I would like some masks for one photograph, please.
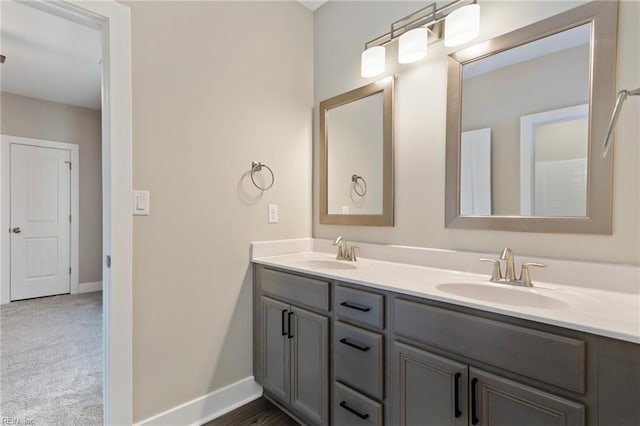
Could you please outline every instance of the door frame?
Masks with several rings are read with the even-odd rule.
[[[14,136],[0,134],[1,186],[1,220],[0,230],[10,229],[11,188],[10,183],[10,148],[12,144],[64,150],[69,150],[72,164],[70,182],[71,200],[70,253],[70,265],[71,269],[70,280],[70,294],[77,294],[79,285],[79,158],[79,146],[75,144]],[[6,232],[0,232],[1,238],[0,255],[1,259],[0,274],[0,304],[5,304],[11,302],[10,293],[11,282],[10,277],[10,234]]]
[[[589,117],[589,103],[563,108],[545,111],[538,113],[521,116],[520,121],[520,215],[529,216],[533,215],[534,205],[535,157],[535,133],[536,127],[540,125]],[[590,167],[589,161],[587,166]]]
[[[102,68],[102,163],[103,198],[103,325],[104,368],[103,383],[104,425],[129,425],[133,424],[132,327],[132,81],[131,54],[131,15],[129,7],[114,0],[95,1],[75,0],[60,0],[40,1],[18,0],[21,4],[100,30],[102,34],[103,57]]]

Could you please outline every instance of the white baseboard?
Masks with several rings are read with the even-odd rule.
[[[80,283],[78,285],[78,293],[85,293],[98,291],[102,291],[103,284],[102,281],[98,281],[94,282],[90,282]]]
[[[262,387],[254,381],[253,375],[237,382],[195,399],[175,407],[150,418],[138,422],[133,426],[171,426],[180,425],[199,426],[204,424],[258,398],[262,395]]]

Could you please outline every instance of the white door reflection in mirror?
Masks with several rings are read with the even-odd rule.
[[[586,216],[587,190],[588,128],[588,103],[577,106],[553,110],[521,117],[520,125],[521,129],[520,147],[521,159],[520,165],[521,175],[520,179],[521,189],[521,215],[579,217]]]
[[[470,131],[466,131],[461,133],[460,175],[460,215],[491,215],[492,208],[491,203],[491,129],[487,128]]]
[[[330,109],[327,113],[327,120],[330,124],[327,134],[328,138],[327,144],[328,172],[327,178],[328,214],[382,214],[383,208],[382,198],[383,180],[383,94],[379,93]],[[354,183],[353,175],[358,177]]]

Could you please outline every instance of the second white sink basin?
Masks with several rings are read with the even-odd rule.
[[[569,308],[569,304],[550,295],[544,294],[541,291],[534,288],[527,288],[512,286],[505,284],[482,284],[460,283],[448,283],[435,286],[439,290],[453,295],[506,305],[550,309],[560,309]]]

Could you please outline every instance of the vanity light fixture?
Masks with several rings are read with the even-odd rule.
[[[448,47],[461,45],[476,38],[479,34],[480,8],[478,4],[471,4],[452,11],[445,19],[445,29],[444,44]]]
[[[363,51],[361,58],[361,73],[362,77],[372,77],[383,73],[385,69],[385,59],[386,49],[382,46],[376,46]]]
[[[361,77],[373,77],[385,72],[385,46],[399,38],[398,55],[398,62],[402,64],[416,62],[426,56],[428,44],[442,39],[444,34],[445,46],[455,46],[466,43],[477,37],[479,30],[479,6],[476,0],[456,0],[438,9],[435,2],[391,24],[391,31],[385,34],[367,42],[361,58]]]
[[[427,53],[428,41],[428,30],[422,26],[411,30],[403,34],[399,37],[398,52],[398,63],[405,64],[415,62],[425,57]]]

